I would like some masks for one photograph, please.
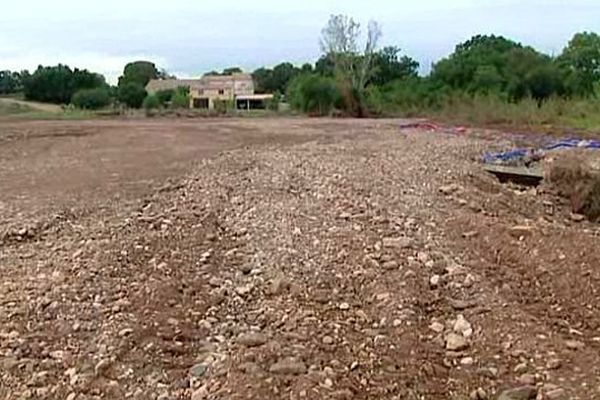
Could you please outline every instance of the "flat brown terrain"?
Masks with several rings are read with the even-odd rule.
[[[387,399],[600,399],[600,333],[598,225],[573,220],[565,203],[546,188],[526,189],[504,185],[482,172],[475,160],[483,150],[511,145],[475,132],[459,135],[400,130],[394,120],[261,119],[203,119],[63,122],[0,122],[0,399]]]

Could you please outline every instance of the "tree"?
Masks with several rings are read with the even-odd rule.
[[[393,46],[388,46],[375,53],[373,62],[374,72],[372,77],[369,83],[377,85],[383,85],[397,79],[404,79],[410,77],[416,77],[418,74],[419,63],[408,56],[398,57],[401,52],[400,48]]]
[[[358,42],[360,35],[360,24],[347,16],[341,15],[332,15],[322,33],[320,42],[321,48],[324,54],[331,57],[336,71],[341,79],[346,80],[354,90],[361,92],[365,90],[364,89],[373,72],[373,61],[375,50],[381,36],[381,30],[377,22],[373,21],[369,22],[365,48],[363,53],[359,55],[359,47]]]
[[[585,94],[592,94],[594,83],[600,81],[600,35],[589,32],[582,32],[574,35],[558,59],[558,65],[567,70],[567,74],[571,80],[570,85],[572,88],[577,87]]]
[[[145,88],[150,80],[159,78],[159,76],[164,76],[159,72],[154,63],[147,61],[138,61],[127,64],[125,67],[123,74],[119,79],[118,83],[119,87],[126,84],[134,83]]]
[[[290,84],[288,94],[290,105],[295,109],[305,113],[322,116],[330,113],[333,108],[336,101],[337,93],[335,82],[332,78],[325,77],[314,74],[307,74],[296,77]]]
[[[229,76],[234,74],[243,73],[243,71],[241,68],[237,67],[232,67],[224,69],[221,75],[225,76]]]
[[[371,21],[368,26],[365,48],[363,52],[359,53],[360,24],[345,15],[332,15],[322,33],[320,42],[321,48],[326,57],[330,58],[333,62],[336,78],[340,81],[339,88],[346,105],[346,110],[358,116],[362,116],[364,112],[362,104],[364,100],[365,89],[368,82],[372,77],[374,72],[373,61],[376,47],[381,36],[381,30],[377,22]]]
[[[0,71],[0,94],[9,94],[18,92],[23,89],[22,74],[18,72],[12,72],[7,70],[5,71]]]
[[[88,109],[92,110],[99,109],[105,107],[110,104],[110,97],[108,89],[104,87],[101,87],[93,89],[82,89],[78,91],[74,94],[72,98],[71,103],[77,107],[83,109]]]
[[[141,84],[134,82],[129,82],[127,83],[123,83],[119,86],[118,93],[118,97],[119,101],[131,108],[140,108],[142,105],[147,95],[145,88]]]
[[[103,76],[86,70],[72,70],[68,66],[59,64],[53,67],[46,67],[40,66],[31,76],[24,79],[23,84],[25,97],[30,100],[62,104],[70,102],[75,92],[84,89],[92,89],[107,86]]]
[[[276,66],[272,69],[260,68],[253,72],[252,76],[255,83],[255,89],[257,93],[277,93],[275,92],[285,93],[291,80],[300,74],[301,70],[297,68],[292,64],[287,61]],[[309,65],[312,71],[312,66]]]

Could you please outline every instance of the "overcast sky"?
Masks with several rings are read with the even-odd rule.
[[[365,26],[370,19],[380,21],[384,34],[382,45],[397,45],[427,68],[434,61],[450,53],[457,43],[479,33],[501,34],[525,43],[551,54],[559,53],[574,32],[588,30],[600,32],[600,0],[417,0],[308,0],[291,2],[280,0],[102,0],[95,1],[73,0],[6,0],[0,7],[0,69],[33,69],[39,64],[50,65],[58,62],[103,73],[112,83],[122,70],[125,63],[137,59],[149,59],[173,73],[183,76],[197,76],[206,71],[231,66],[240,66],[248,70],[264,65],[271,66],[285,60],[300,63],[315,60],[319,55],[318,37],[330,14],[343,13],[352,16]]]

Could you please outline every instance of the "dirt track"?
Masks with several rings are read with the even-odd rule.
[[[474,160],[484,149],[499,145],[492,140],[413,131],[400,132],[397,121],[272,119],[242,120],[39,122],[2,123],[0,133],[0,263],[3,279],[0,288],[0,399],[34,398],[233,399],[251,398],[314,399],[493,399],[506,390],[519,389],[522,396],[502,399],[600,399],[600,336],[598,228],[594,224],[572,222],[563,203],[549,193],[505,187],[481,172]]]

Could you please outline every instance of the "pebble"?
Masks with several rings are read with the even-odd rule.
[[[325,387],[330,388],[334,387],[333,386],[333,382],[330,378],[326,378],[324,383]]]
[[[585,347],[585,344],[582,342],[580,341],[570,340],[565,342],[567,349],[572,350],[577,350],[581,349]]]
[[[445,185],[440,187],[439,190],[441,193],[447,196],[451,195],[459,190],[460,190],[460,186],[459,186],[456,184],[448,184],[450,185]]]
[[[537,389],[535,386],[531,386],[527,385],[528,386],[523,386],[506,390],[502,392],[498,398],[498,400],[532,400],[536,399],[537,395]]]
[[[322,343],[326,345],[332,345],[334,343],[334,339],[330,336],[324,336],[322,339]]]
[[[396,238],[383,238],[382,243],[384,248],[388,248],[403,249],[412,247],[413,243],[412,239],[408,237],[400,237]]]
[[[516,366],[513,371],[518,374],[523,373],[527,371],[528,367],[526,363],[521,363]]]
[[[433,322],[429,327],[429,329],[439,334],[443,332],[445,328],[444,325],[438,322]]]
[[[189,372],[192,377],[196,377],[197,378],[202,376],[206,373],[207,369],[207,365],[203,363],[199,363],[190,368]]]
[[[518,382],[524,385],[528,385],[532,386],[536,384],[536,379],[535,375],[526,373],[524,374],[523,374],[518,378]]]
[[[441,276],[436,274],[431,277],[429,282],[431,287],[433,288],[437,288],[439,285],[441,280]]]
[[[580,214],[576,214],[574,213],[570,215],[571,220],[575,222],[581,222],[585,220],[585,216]]]
[[[95,371],[96,376],[101,376],[110,366],[110,361],[106,359],[103,359],[96,364],[94,368],[94,373]]]
[[[457,317],[457,318],[453,326],[454,333],[458,333],[462,335],[466,338],[468,338],[472,336],[473,330],[471,325],[465,318],[462,314]]]
[[[467,349],[469,345],[468,341],[464,337],[464,336],[453,333],[451,333],[446,336],[446,350],[453,351],[461,351]]]
[[[474,359],[471,357],[466,357],[461,359],[460,364],[464,366],[470,366],[474,364]]]
[[[237,343],[249,347],[256,347],[264,345],[268,340],[267,336],[264,334],[256,332],[252,332],[248,333],[244,333],[240,335],[237,339]]]
[[[390,261],[383,263],[382,267],[387,270],[394,270],[399,268],[399,264],[395,261]]]
[[[339,309],[345,311],[350,309],[350,305],[348,303],[344,302],[339,305]]]
[[[271,373],[285,375],[301,375],[306,373],[307,369],[305,364],[301,361],[297,360],[293,358],[285,358],[272,365],[269,370]]]
[[[562,361],[559,359],[554,358],[556,359],[551,359],[547,362],[546,367],[550,370],[555,370],[560,369],[562,365]]]
[[[513,227],[509,230],[510,235],[518,239],[531,236],[533,233],[533,228],[529,226],[522,225],[518,225]]]
[[[568,400],[568,396],[566,390],[561,388],[557,388],[549,391],[547,391],[546,390],[544,399],[551,400]]]

